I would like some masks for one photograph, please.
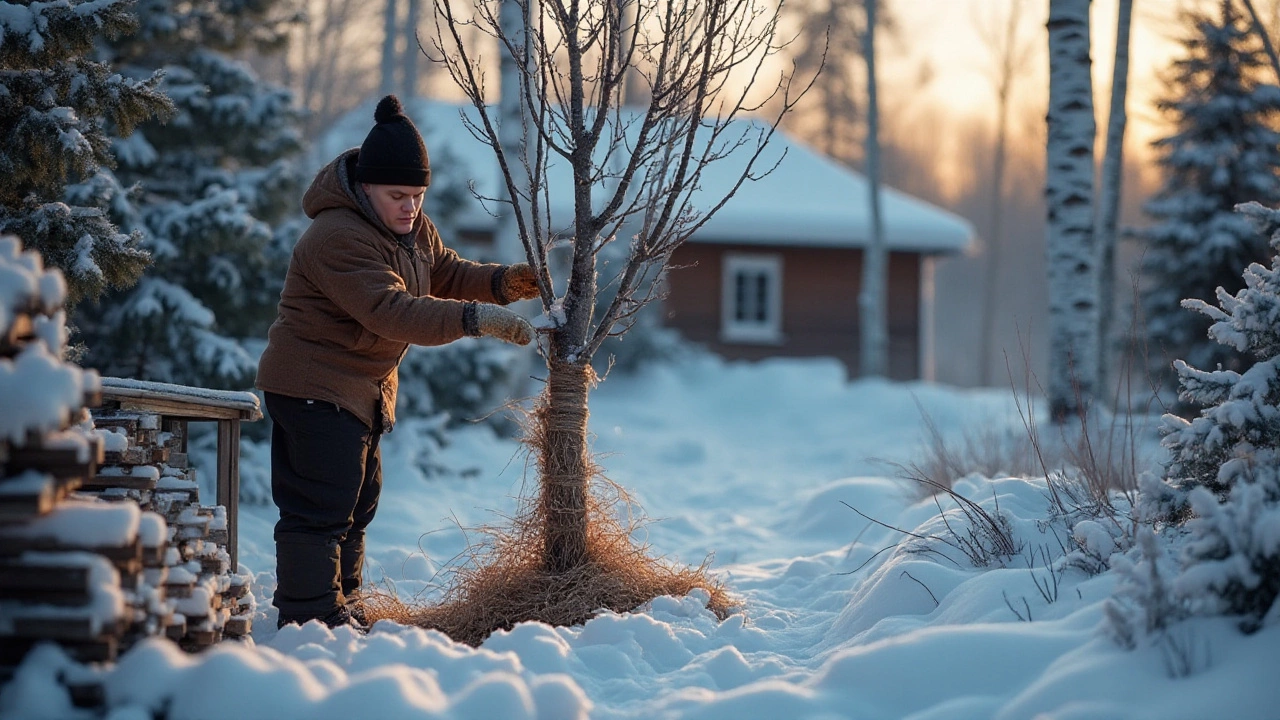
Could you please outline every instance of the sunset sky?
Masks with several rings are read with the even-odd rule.
[[[1013,91],[1014,118],[1012,131],[1017,137],[1019,122],[1025,129],[1033,121],[1042,125],[1047,97],[1047,34],[1048,0],[888,0],[899,32],[880,41],[877,54],[882,92],[890,103],[896,93],[919,93],[911,102],[914,107],[940,112],[952,121],[995,119],[994,58],[978,26],[1003,26],[1012,5],[1021,3],[1020,42],[1030,48],[1024,71],[1017,78]],[[1149,142],[1165,133],[1153,103],[1163,90],[1159,75],[1181,51],[1176,39],[1183,30],[1177,19],[1180,8],[1199,6],[1212,8],[1215,0],[1134,0],[1131,42],[1126,150],[1136,154],[1145,153]],[[1117,0],[1093,0],[1091,13],[1092,69],[1099,137],[1105,132],[1114,55]],[[921,87],[918,79],[926,67],[932,78]],[[1265,1],[1256,3],[1262,13]]]

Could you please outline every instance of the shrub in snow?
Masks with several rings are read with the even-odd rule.
[[[159,74],[125,77],[103,63],[90,60],[95,41],[104,36],[116,37],[129,33],[136,23],[128,0],[67,0],[41,3],[3,3],[0,22],[0,138],[0,232],[17,234],[43,255],[45,262],[60,269],[68,282],[68,304],[73,307],[82,299],[99,297],[106,289],[132,286],[149,259],[139,245],[141,234],[120,231],[104,212],[111,206],[129,207],[129,197],[107,168],[113,164],[107,127],[123,136],[149,117],[166,114],[172,107],[158,88]],[[94,199],[77,198],[66,192],[73,183],[91,184],[102,189]]]
[[[1169,582],[1174,570],[1174,561],[1151,529],[1147,528],[1138,532],[1136,550],[1130,554],[1113,556],[1111,567],[1120,578],[1116,590],[1104,606],[1107,629],[1118,643],[1129,650],[1135,648],[1143,637],[1160,633],[1187,615],[1184,605],[1175,599]]]
[[[133,208],[117,208],[116,222],[140,234],[155,263],[131,292],[109,297],[78,319],[89,353],[84,360],[105,374],[217,388],[244,387],[256,370],[256,356],[245,347],[244,338],[262,337],[275,316],[280,288],[298,229],[285,223],[300,194],[301,175],[293,157],[300,149],[300,112],[288,91],[265,83],[233,55],[251,50],[267,52],[282,45],[286,13],[277,0],[253,2],[141,0],[134,5],[139,21],[138,31],[114,40],[108,48],[126,77],[144,77],[163,67],[165,74],[159,89],[171,98],[178,112],[168,123],[143,123],[132,136],[113,140],[120,181],[142,188]],[[74,189],[88,201],[99,199],[108,188],[85,182]]]
[[[1280,619],[1276,598],[1280,593],[1280,213],[1250,202],[1237,208],[1268,230],[1276,254],[1269,268],[1253,263],[1244,273],[1245,288],[1233,295],[1218,288],[1218,307],[1199,300],[1186,300],[1185,306],[1205,314],[1213,321],[1208,335],[1239,355],[1242,372],[1227,370],[1204,371],[1178,361],[1182,400],[1206,407],[1191,421],[1171,415],[1165,416],[1164,444],[1170,453],[1164,482],[1144,482],[1144,513],[1150,518],[1184,523],[1189,534],[1182,558],[1183,568],[1174,585],[1177,594],[1186,599],[1197,613],[1241,615],[1243,628],[1250,631]]]
[[[1240,271],[1251,262],[1265,262],[1270,255],[1266,243],[1232,207],[1240,200],[1258,201],[1270,206],[1280,202],[1280,134],[1273,130],[1280,106],[1280,87],[1258,81],[1270,70],[1262,45],[1233,2],[1221,2],[1221,18],[1190,14],[1191,32],[1182,42],[1186,55],[1173,66],[1166,97],[1159,104],[1175,129],[1173,134],[1156,142],[1164,185],[1144,208],[1158,222],[1140,235],[1147,241],[1142,270],[1145,278],[1142,301],[1153,374],[1167,379],[1172,358],[1180,358],[1198,368],[1238,370],[1240,356],[1226,347],[1205,342],[1206,319],[1181,311],[1180,299],[1210,297],[1219,286],[1233,292],[1240,288]]]

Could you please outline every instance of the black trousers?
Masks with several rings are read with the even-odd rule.
[[[277,555],[277,586],[273,601],[282,619],[301,620],[326,617],[360,588],[365,546],[365,530],[375,515],[382,486],[379,435],[354,415],[332,403],[295,398],[267,392],[263,395],[273,423],[271,448],[272,494],[280,514],[274,533]]]

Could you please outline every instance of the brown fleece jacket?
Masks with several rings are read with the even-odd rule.
[[[409,344],[441,345],[463,337],[464,301],[499,302],[493,291],[505,266],[467,261],[445,246],[431,220],[421,214],[413,232],[401,242],[376,218],[363,211],[350,177],[359,148],[346,151],[320,171],[303,198],[303,209],[312,222],[294,247],[274,323],[268,332],[268,343],[259,363],[256,388],[276,394],[335,403],[373,428],[376,419],[381,418],[381,431],[389,431],[393,425],[398,381],[397,368]]]

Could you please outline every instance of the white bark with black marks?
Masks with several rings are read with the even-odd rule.
[[[1051,0],[1048,24],[1050,79],[1047,137],[1046,197],[1047,213],[1047,253],[1049,288],[1049,375],[1046,387],[1051,416],[1058,422],[1084,409],[1097,390],[1098,358],[1098,296],[1097,259],[1094,226],[1094,139],[1096,127],[1092,100],[1089,21],[1090,0]]]

